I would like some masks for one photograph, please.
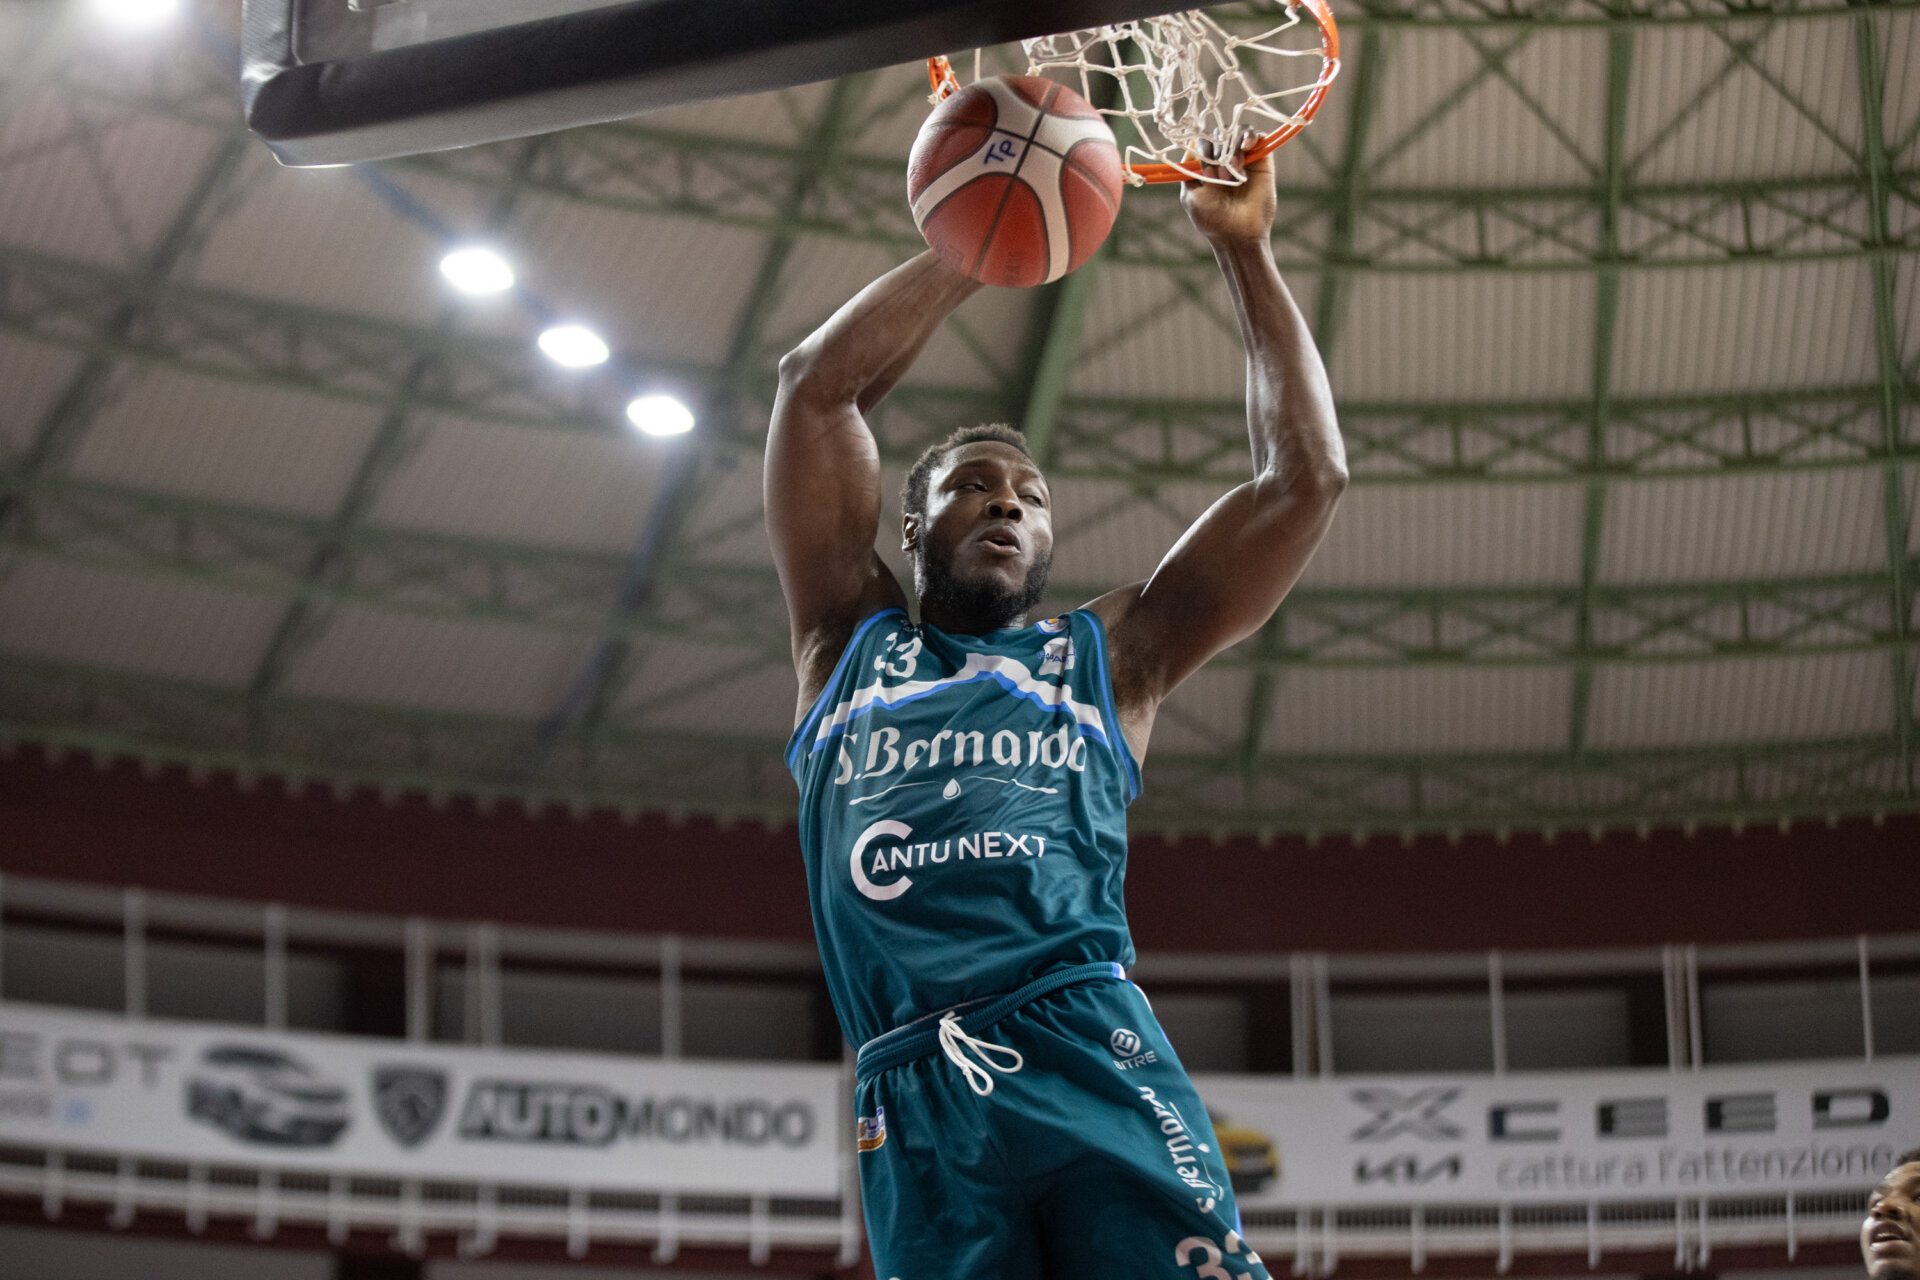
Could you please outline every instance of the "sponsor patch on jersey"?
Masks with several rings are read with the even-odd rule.
[[[856,1147],[858,1152],[864,1153],[880,1148],[886,1140],[886,1118],[883,1106],[877,1106],[874,1116],[861,1116],[857,1118],[856,1129]]]
[[[1037,629],[1046,634],[1058,635],[1068,630],[1069,623],[1066,617],[1054,617],[1043,620],[1036,624]]]

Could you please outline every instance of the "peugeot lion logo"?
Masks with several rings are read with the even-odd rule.
[[[448,1096],[448,1079],[444,1072],[433,1068],[406,1066],[382,1066],[375,1069],[373,1075],[374,1111],[383,1128],[401,1147],[414,1148],[431,1135],[444,1113]]]
[[[1141,1038],[1133,1031],[1126,1028],[1118,1028],[1112,1032],[1110,1039],[1111,1050],[1117,1057],[1126,1058],[1136,1054],[1141,1046]]]

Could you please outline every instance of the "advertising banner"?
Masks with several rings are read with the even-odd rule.
[[[850,1128],[840,1068],[828,1065],[742,1065],[710,1061],[671,1061],[276,1032],[251,1028],[123,1018],[16,1003],[0,1003],[0,1141],[209,1162],[476,1181],[543,1183],[637,1190],[831,1196],[839,1192],[839,1156]]]
[[[1873,1186],[1900,1152],[1920,1144],[1920,1057],[1887,1057],[1871,1061],[1824,1061],[1678,1072],[1644,1069],[1475,1076],[1353,1077],[1324,1080],[1235,1076],[1197,1076],[1243,1209],[1286,1205],[1584,1201],[1855,1190]]]

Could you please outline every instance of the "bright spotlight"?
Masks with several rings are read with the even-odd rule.
[[[687,433],[696,425],[694,415],[682,402],[670,395],[656,394],[638,397],[628,404],[626,414],[631,423],[642,432],[655,436],[669,436]]]
[[[149,29],[160,25],[172,18],[178,11],[178,0],[90,0],[93,11],[114,25],[133,30]]]
[[[506,260],[493,250],[482,247],[465,247],[448,252],[439,263],[441,273],[453,287],[465,293],[478,295],[502,292],[512,287],[515,281],[514,273]]]
[[[563,324],[548,328],[538,336],[538,347],[557,363],[570,368],[583,368],[604,363],[609,357],[610,351],[604,340],[583,324]]]

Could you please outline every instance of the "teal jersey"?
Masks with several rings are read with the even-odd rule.
[[[800,832],[818,941],[830,990],[847,1036],[856,1045],[931,1013],[1013,990],[1055,969],[1094,962],[1133,963],[1133,951],[1124,912],[1125,808],[1139,792],[1139,773],[1115,717],[1103,626],[1086,610],[982,636],[950,635],[890,608],[865,620],[852,636],[830,680],[791,740],[787,761],[800,787]]]

